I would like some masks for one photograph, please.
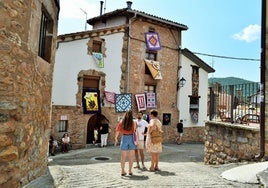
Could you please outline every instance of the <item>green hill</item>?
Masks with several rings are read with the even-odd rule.
[[[259,83],[243,79],[234,77],[228,77],[224,78],[209,78],[208,81],[209,87],[212,87],[212,84],[215,83],[219,83],[222,87],[221,86],[221,91],[226,91],[224,92],[229,93],[230,89],[230,87],[228,86],[232,85],[234,86],[233,91],[237,91],[240,90],[242,95],[242,96],[247,97],[257,93],[259,90]]]
[[[226,77],[224,78],[209,78],[208,81],[209,86],[211,86],[213,82],[214,83],[218,83],[222,85],[231,85],[244,84],[253,83],[255,82],[251,81],[235,77]]]

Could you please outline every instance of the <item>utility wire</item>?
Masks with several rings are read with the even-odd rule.
[[[193,52],[194,54],[206,56],[214,57],[218,58],[231,59],[239,60],[250,61],[260,61],[260,59],[245,58],[232,57],[224,56],[216,55],[201,53],[197,52]]]

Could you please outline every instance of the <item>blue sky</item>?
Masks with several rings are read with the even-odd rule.
[[[133,0],[132,9],[138,10],[160,17],[183,24],[188,26],[188,30],[182,32],[182,48],[187,48],[193,52],[212,55],[240,58],[253,59],[260,59],[261,46],[260,42],[261,30],[261,0]],[[60,13],[58,31],[58,35],[63,34],[82,31],[85,31],[85,20],[100,15],[100,0],[60,0]],[[202,55],[198,55],[201,59],[214,68],[217,72],[209,74],[209,77],[227,77],[232,76],[258,82],[260,79],[260,61],[246,61],[231,59],[220,58]],[[126,0],[103,0],[105,9],[102,13],[105,13],[126,7]],[[91,29],[90,25],[86,25],[87,29]]]

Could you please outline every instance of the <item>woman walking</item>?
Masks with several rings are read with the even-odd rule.
[[[129,164],[129,175],[133,175],[132,171],[133,163],[134,152],[136,148],[136,147],[135,143],[134,145],[133,134],[136,129],[136,123],[137,122],[133,121],[133,115],[131,110],[128,110],[125,114],[125,115],[122,121],[118,124],[116,128],[115,139],[115,146],[117,145],[118,141],[118,136],[120,135],[122,136],[121,139],[120,147],[121,151],[121,175],[124,176],[126,175],[125,169],[125,165],[126,159],[128,156]]]

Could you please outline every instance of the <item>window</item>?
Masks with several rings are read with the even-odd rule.
[[[42,58],[48,62],[50,62],[51,52],[52,41],[53,35],[53,23],[52,19],[50,19],[47,12],[44,7],[42,7],[42,11],[40,28],[39,39],[39,44],[38,55]]]
[[[67,132],[68,126],[68,121],[66,120],[60,120],[58,123],[58,132]]]
[[[156,61],[157,59],[157,52],[155,51],[146,51],[145,55],[145,59]],[[150,76],[151,73],[149,69],[145,63],[145,74],[149,74]]]
[[[102,43],[103,42],[94,40],[93,43],[93,52],[103,53],[102,52]]]
[[[155,32],[155,28],[151,27],[149,27],[148,31],[151,32]]]
[[[190,110],[198,110],[199,108],[199,97],[188,96],[190,97]]]
[[[156,86],[155,85],[151,85],[145,84],[144,89],[145,94],[147,92],[151,92],[155,93],[156,89]]]
[[[84,76],[83,79],[83,88],[90,88],[99,89],[99,83],[100,77],[96,76]]]
[[[152,60],[156,61],[157,59],[157,52],[155,51],[146,51],[145,56],[146,59]]]
[[[199,67],[195,66],[192,66],[192,71],[193,75],[198,75],[199,73]]]

